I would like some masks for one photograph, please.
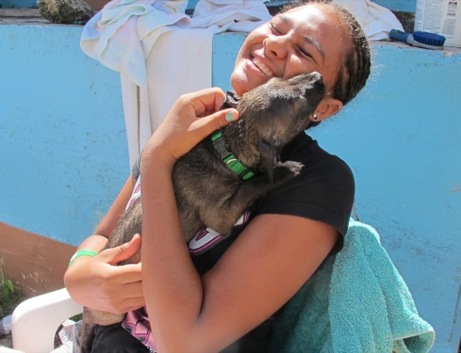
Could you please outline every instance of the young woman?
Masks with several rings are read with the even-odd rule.
[[[119,324],[97,329],[93,352],[147,352],[151,351],[180,353],[233,352],[266,352],[270,343],[271,318],[300,288],[312,275],[328,255],[341,249],[354,197],[354,181],[351,171],[343,161],[321,149],[315,141],[303,133],[282,151],[282,159],[299,160],[305,166],[301,174],[256,203],[244,216],[231,234],[224,237],[208,232],[202,233],[188,244],[184,242],[173,191],[171,175],[175,161],[213,131],[239,117],[235,110],[217,111],[224,99],[222,90],[213,88],[181,96],[146,146],[141,157],[141,167],[127,181],[110,210],[91,236],[80,245],[79,249],[101,251],[132,194],[134,183],[140,172],[143,209],[142,264],[116,267],[118,262],[132,255],[141,245],[141,236],[135,236],[131,242],[117,248],[102,251],[95,256],[78,256],[65,275],[66,286],[74,299],[84,305],[100,310],[119,313],[130,312],[123,326],[129,329],[144,320],[144,331],[132,329],[134,337]],[[347,11],[327,3],[313,2],[286,9],[271,20],[248,35],[239,52],[231,79],[232,86],[239,95],[275,77],[291,78],[299,73],[317,71],[322,75],[328,92],[313,115],[306,117],[314,125],[334,115],[363,88],[370,72],[370,52],[365,36],[357,23]]]

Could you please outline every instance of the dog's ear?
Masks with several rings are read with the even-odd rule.
[[[273,183],[273,173],[274,169],[275,161],[277,157],[277,152],[273,144],[261,139],[259,142],[260,158],[260,171],[266,174],[270,181],[270,183]]]
[[[221,109],[228,108],[233,108],[237,109],[238,105],[240,101],[240,97],[233,92],[229,91],[226,92],[226,97]]]

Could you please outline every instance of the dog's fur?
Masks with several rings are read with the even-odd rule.
[[[174,189],[182,227],[187,242],[203,227],[209,227],[222,234],[229,234],[233,226],[244,211],[258,199],[277,186],[300,173],[303,164],[293,161],[280,162],[278,155],[282,147],[307,128],[309,121],[308,117],[313,113],[325,94],[325,88],[320,73],[300,74],[289,80],[275,78],[243,95],[241,99],[228,95],[227,103],[239,111],[240,119],[222,129],[227,149],[256,174],[253,178],[244,181],[235,173],[228,169],[213,146],[210,138],[206,138],[175,163],[173,174]],[[115,247],[130,240],[134,234],[141,233],[141,203],[139,198],[125,213],[110,238],[107,247]],[[82,353],[89,352],[93,338],[93,328],[96,324],[107,325],[122,321],[123,316],[101,312],[85,308],[84,312],[81,341]],[[140,251],[135,256],[123,263],[135,263],[140,261]]]

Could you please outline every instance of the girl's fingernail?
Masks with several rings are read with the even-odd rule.
[[[235,117],[233,112],[228,112],[225,117],[228,122],[230,122],[236,119],[235,118]]]

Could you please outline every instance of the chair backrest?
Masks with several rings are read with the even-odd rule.
[[[65,288],[34,297],[26,300],[17,306],[12,316],[12,326],[13,348],[26,353],[36,353],[51,352],[54,348],[54,342],[55,336],[60,324],[69,318],[82,312],[83,308],[81,305],[74,302]]]

